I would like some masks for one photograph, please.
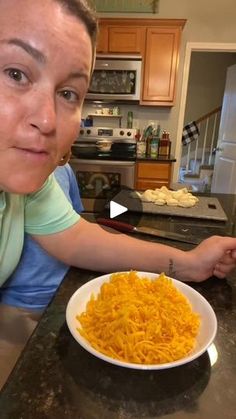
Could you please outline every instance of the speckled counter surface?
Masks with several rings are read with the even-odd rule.
[[[236,417],[236,400],[235,396],[236,372],[236,274],[231,275],[227,280],[218,280],[211,278],[203,283],[192,285],[213,305],[218,321],[218,330],[215,342],[214,362],[207,352],[196,360],[184,366],[161,371],[137,371],[114,366],[95,358],[80,347],[69,333],[65,321],[65,310],[69,298],[79,286],[98,275],[100,273],[71,268],[43,317],[0,395],[0,419],[7,419],[99,419],[149,419],[158,418],[179,419],[232,419]],[[216,232],[225,230],[235,236],[235,229],[232,222],[224,226],[220,224],[215,225]],[[228,202],[228,214],[235,215],[235,197],[225,197],[224,203]],[[214,234],[214,224],[195,227],[196,231]],[[185,249],[191,249],[191,245],[168,241],[170,245]],[[147,216],[143,221],[152,225],[154,216]],[[170,218],[166,223],[180,227],[180,219],[177,224]],[[165,222],[160,219],[160,227]]]
[[[159,163],[164,162],[176,162],[176,158],[174,156],[170,155],[171,156],[159,156],[155,158],[153,157],[145,157],[147,156],[141,157],[137,157],[136,160],[138,162],[155,162]]]

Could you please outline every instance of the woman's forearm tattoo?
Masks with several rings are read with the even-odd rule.
[[[168,274],[169,276],[173,276],[174,277],[176,272],[174,268],[174,263],[173,259],[170,259],[169,262],[169,270]]]

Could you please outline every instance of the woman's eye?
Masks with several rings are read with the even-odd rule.
[[[16,81],[17,82],[26,83],[28,80],[25,74],[21,70],[12,68],[11,69],[7,69],[6,72],[10,78]]]
[[[64,98],[66,101],[71,102],[77,102],[79,101],[79,97],[78,94],[70,90],[64,90],[60,92],[59,91],[60,96]]]

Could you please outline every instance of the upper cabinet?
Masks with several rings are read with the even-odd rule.
[[[181,33],[186,21],[177,19],[121,19],[109,18],[99,20],[99,34],[97,48],[97,53],[137,54],[141,54],[143,59],[142,76],[142,87],[140,104],[144,105],[165,106],[173,106],[174,103],[177,71]]]
[[[132,26],[125,25],[121,26],[113,24],[112,26],[108,25],[104,25],[101,20],[99,28],[99,35],[97,47],[97,52],[102,53],[137,53],[141,54],[144,52],[145,44],[145,32],[146,32],[144,27]]]
[[[107,26],[100,21],[99,24],[99,30],[97,39],[97,43],[96,48],[98,53],[107,53],[108,51],[108,30]]]
[[[161,105],[173,105],[175,89],[175,84],[178,65],[178,57],[180,38],[180,32],[179,28],[151,27],[146,30],[146,46],[144,58],[143,88],[142,101],[145,102],[149,101],[153,102],[157,102]]]

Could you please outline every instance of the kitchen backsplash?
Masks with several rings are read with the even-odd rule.
[[[171,136],[173,137],[170,126],[168,126],[168,122],[171,110],[163,108],[150,108],[143,107],[139,105],[130,104],[115,104],[117,103],[109,104],[103,103],[100,105],[94,105],[90,103],[85,103],[83,109],[82,118],[84,119],[88,117],[88,115],[97,115],[93,119],[93,125],[96,126],[119,127],[127,128],[128,114],[130,112],[132,112],[133,118],[133,128],[139,129],[142,131],[144,128],[152,123],[156,124],[160,124],[162,128],[170,132]],[[114,108],[116,108],[119,107],[119,111],[122,118],[113,117],[109,117],[109,113],[114,112]],[[104,110],[102,115],[102,109]]]

